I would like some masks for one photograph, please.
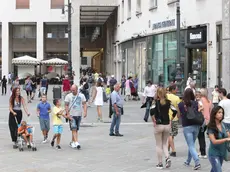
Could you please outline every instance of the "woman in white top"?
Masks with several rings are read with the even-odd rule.
[[[212,93],[212,102],[214,107],[218,106],[219,100],[219,94],[218,89],[219,89],[218,85],[216,85],[214,91]]]
[[[102,112],[101,108],[103,105],[103,86],[101,82],[97,82],[97,84],[94,96],[92,100],[94,101],[94,103],[97,107],[98,118],[98,122],[103,122],[102,117]]]

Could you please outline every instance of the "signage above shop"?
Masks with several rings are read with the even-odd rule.
[[[188,30],[188,36],[187,34],[188,39],[188,43],[194,44],[201,43],[206,43],[206,28],[198,28],[194,29]]]
[[[168,20],[156,23],[153,23],[152,27],[152,31],[153,30],[164,28],[175,26],[175,19],[171,19],[173,20]]]

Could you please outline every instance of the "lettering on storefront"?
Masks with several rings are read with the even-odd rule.
[[[173,20],[168,20],[156,23],[155,22],[152,26],[152,30],[154,30],[164,28],[175,26],[175,19],[171,19]]]
[[[196,34],[190,33],[190,40],[201,40],[202,38],[202,32],[200,32]]]

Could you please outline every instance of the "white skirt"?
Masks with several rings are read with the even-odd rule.
[[[126,96],[130,96],[131,94],[131,89],[130,88],[126,88],[125,90],[125,94]]]

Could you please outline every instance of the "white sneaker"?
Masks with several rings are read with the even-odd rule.
[[[70,147],[72,148],[76,148],[77,147],[75,143],[74,142],[70,142]]]
[[[203,159],[207,159],[207,155],[198,155],[199,158]]]
[[[43,143],[47,143],[47,139],[46,139],[41,142]]]
[[[76,148],[78,149],[82,148],[81,147],[79,142],[75,142]]]

